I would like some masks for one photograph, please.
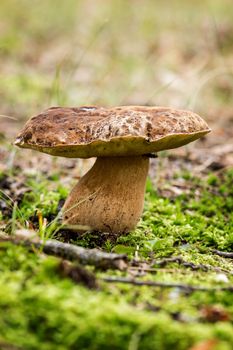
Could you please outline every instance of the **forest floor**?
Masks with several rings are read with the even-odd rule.
[[[0,349],[124,349],[231,350],[233,345],[233,141],[233,9],[230,1],[162,2],[155,6],[152,0],[129,2],[121,1],[97,2],[70,0],[69,7],[61,0],[54,13],[54,1],[36,2],[35,6],[24,0],[19,8],[16,0],[2,0],[0,13],[1,25],[1,58],[0,71],[3,78],[0,87],[1,104],[0,121]],[[156,159],[151,159],[150,173],[147,183],[143,216],[134,232],[117,237],[107,234],[88,232],[80,235],[62,228],[58,218],[64,201],[73,185],[89,168],[93,161],[87,160],[55,158],[29,150],[20,150],[13,146],[14,139],[28,117],[51,105],[88,105],[106,105],[139,104],[146,105],[164,105],[193,110],[203,116],[212,129],[211,133],[199,141],[179,149],[160,153]],[[45,241],[52,238],[87,248],[98,248],[103,252],[125,254],[128,259],[123,269],[101,269],[88,265],[84,267],[44,253],[42,248],[30,248],[13,243],[19,235],[30,235]]]

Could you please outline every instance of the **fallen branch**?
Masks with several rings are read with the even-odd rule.
[[[88,249],[78,246],[72,244],[64,243],[54,240],[47,240],[46,242],[36,239],[28,239],[28,237],[16,235],[17,236],[8,236],[0,234],[0,242],[5,242],[7,241],[18,245],[22,245],[29,248],[31,250],[39,249],[46,254],[51,255],[65,259],[71,261],[75,261],[81,264],[86,265],[92,265],[99,268],[103,269],[107,269],[109,268],[122,270],[126,269],[127,265],[127,256],[123,254],[107,253],[101,251],[97,249]]]
[[[221,287],[212,287],[196,286],[179,283],[170,283],[151,281],[144,281],[130,278],[120,277],[104,277],[100,279],[105,282],[112,283],[119,283],[130,284],[138,286],[149,286],[153,287],[170,288],[177,288],[183,290],[187,292],[200,291],[233,291],[233,286]]]
[[[228,258],[229,258],[233,259],[233,252],[229,252],[219,251],[220,250],[213,249],[212,252],[217,255],[221,257]]]

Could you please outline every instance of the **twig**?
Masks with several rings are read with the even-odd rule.
[[[212,252],[217,255],[222,257],[227,258],[233,259],[233,252],[227,252],[221,251],[214,249],[213,248]]]
[[[28,247],[30,250],[41,249],[45,254],[52,255],[66,259],[66,260],[79,262],[80,264],[87,265],[92,265],[99,268],[106,269],[110,268],[122,270],[126,269],[127,265],[127,256],[123,254],[107,253],[101,251],[97,249],[88,249],[78,246],[72,244],[64,243],[54,240],[48,240],[45,242],[36,239],[32,240],[27,238],[23,236],[8,236],[0,234],[0,242],[8,241],[14,244],[21,245]]]
[[[157,266],[160,268],[162,268],[166,266],[171,263],[176,263],[186,268],[189,268],[195,271],[201,270],[206,272],[209,271],[222,272],[232,274],[230,271],[214,266],[202,264],[194,264],[193,262],[189,262],[185,261],[182,257],[178,256],[176,257],[165,258],[160,260],[155,260],[149,265],[152,266]],[[156,268],[155,269],[151,268],[145,268],[142,266],[138,265],[141,262],[137,262],[137,268],[137,269],[144,270],[150,272],[155,272],[160,270]],[[131,266],[131,270],[132,268],[136,269],[136,267]]]
[[[212,287],[196,286],[178,283],[168,283],[162,282],[148,281],[144,281],[135,279],[120,277],[104,277],[100,280],[110,283],[119,283],[130,284],[140,286],[149,286],[153,287],[170,288],[177,288],[188,292],[199,291],[233,291],[233,286],[221,287]]]
[[[229,271],[226,270],[221,268],[208,265],[202,265],[204,264],[197,265],[187,262],[185,262],[180,265],[187,268],[191,268],[191,270],[196,271],[197,271],[201,270],[205,272],[212,271],[220,273],[224,273],[232,275],[233,273],[233,272]],[[171,273],[175,272],[176,273],[184,273],[184,272],[188,273],[189,271],[176,268],[159,268],[161,267],[155,268],[139,266],[135,267],[136,266],[130,266],[129,269],[129,271],[135,271],[144,272],[157,273],[161,271]]]
[[[160,260],[153,260],[155,259],[150,260],[150,266],[158,265],[156,266],[160,267],[164,267],[169,264],[172,263],[176,263],[180,264],[182,261],[182,257],[178,256],[176,257],[174,257],[164,258]],[[143,260],[133,259],[131,263],[132,266],[140,266],[141,263],[149,263],[145,260]],[[142,251],[141,249],[140,252]]]
[[[160,267],[164,267],[168,264],[172,263],[176,263],[181,264],[183,261],[182,257],[178,256],[176,257],[164,258],[160,260],[154,260],[152,263],[152,265],[156,265]]]
[[[188,262],[184,261],[180,264],[185,267],[190,268],[194,271],[201,270],[206,272],[209,271],[222,272],[230,274],[232,274],[232,272],[221,268],[219,267],[209,265],[201,264],[195,264],[191,262]]]

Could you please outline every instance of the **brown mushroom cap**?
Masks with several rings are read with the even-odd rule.
[[[16,139],[15,144],[20,147],[33,149],[53,155],[74,158],[82,158],[112,156],[135,156],[178,147],[193,141],[210,132],[210,128],[202,118],[193,112],[162,107],[125,106],[112,108],[107,108],[91,106],[82,106],[84,107],[73,108],[53,107],[46,110],[40,114],[31,118]]]

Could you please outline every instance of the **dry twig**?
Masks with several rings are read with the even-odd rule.
[[[130,266],[130,269],[136,269],[149,272],[157,272],[168,265],[172,263],[176,263],[186,268],[189,268],[194,271],[198,271],[201,270],[205,272],[209,271],[220,272],[231,274],[233,273],[229,271],[220,267],[203,264],[196,264],[192,262],[188,262],[184,260],[183,259],[182,257],[178,256],[176,257],[164,258],[160,260],[154,260],[151,262],[150,267],[146,267],[140,265],[140,261],[137,261],[135,266]],[[156,268],[151,267],[152,266],[156,266]],[[133,261],[133,265],[135,264]]]
[[[183,290],[187,292],[200,291],[208,291],[233,291],[233,286],[219,287],[213,287],[195,286],[186,284],[178,283],[171,283],[152,281],[146,281],[129,278],[121,277],[103,277],[102,280],[109,283],[119,283],[130,284],[138,286],[149,286],[153,287],[170,288],[177,288]]]
[[[86,265],[92,265],[99,268],[103,269],[107,269],[109,268],[122,270],[126,269],[127,265],[127,256],[123,254],[107,253],[101,251],[97,249],[88,249],[78,246],[72,244],[64,243],[54,240],[47,240],[45,243],[37,239],[32,240],[27,237],[21,236],[12,236],[0,235],[0,242],[8,241],[14,244],[21,245],[28,247],[30,250],[41,249],[45,254],[52,255],[71,261],[75,261],[81,264]]]
[[[227,252],[216,250],[215,249],[211,251],[213,252],[213,253],[221,257],[233,259],[233,252]]]

